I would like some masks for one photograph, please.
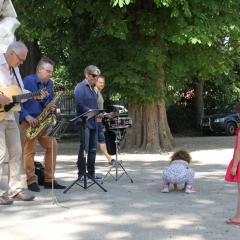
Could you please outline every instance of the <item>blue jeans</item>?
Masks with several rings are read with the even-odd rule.
[[[78,166],[78,176],[79,176],[86,171],[86,162],[84,154],[84,145],[83,141],[84,137],[84,131],[85,133],[85,148],[87,155],[87,170],[89,175],[93,175],[95,172],[95,163],[97,147],[97,129],[92,129],[86,128],[85,131],[83,126],[81,122],[77,123],[76,127],[79,133],[80,146],[79,151],[77,164]]]

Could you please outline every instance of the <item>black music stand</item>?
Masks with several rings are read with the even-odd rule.
[[[45,137],[47,138],[51,138],[52,146],[52,190],[46,198],[51,194],[52,194],[52,202],[54,205],[54,198],[56,201],[58,205],[59,202],[54,192],[54,181],[53,177],[54,173],[53,168],[53,138],[58,139],[60,139],[61,138],[63,134],[66,129],[67,125],[69,124],[65,118],[62,118],[56,125],[52,130],[52,131],[48,133]]]
[[[118,151],[120,148],[120,143],[122,139],[123,139],[127,128],[121,128],[119,125],[119,113],[117,116],[117,126],[116,130],[109,130],[114,132],[116,136],[115,142],[116,148],[116,159],[115,161],[106,174],[103,179],[101,183],[102,185],[103,183],[103,182],[106,178],[108,174],[110,175],[117,181],[122,177],[124,173],[126,174],[131,181],[132,184],[133,182],[133,181],[131,177],[129,175],[125,169],[122,165],[122,161],[120,160],[119,162],[118,157]],[[111,171],[113,167],[116,167],[116,177],[114,177],[111,173]],[[118,168],[119,168],[121,167],[123,171],[121,175],[119,177],[118,174]],[[130,125],[129,128],[131,127]]]
[[[84,131],[82,142],[83,142],[84,156],[84,172],[62,193],[65,193],[75,184],[85,189],[89,188],[90,187],[94,184],[96,184],[106,192],[107,192],[107,190],[103,188],[100,184],[87,173],[86,166],[87,168],[86,160],[86,156],[85,141],[85,137],[86,121],[90,119],[95,116],[104,111],[105,110],[90,110],[86,112],[71,120],[69,122],[78,121],[80,117],[81,118]],[[94,182],[88,186],[87,185],[87,178],[89,178]],[[79,182],[82,176],[84,177],[84,185],[79,184]]]

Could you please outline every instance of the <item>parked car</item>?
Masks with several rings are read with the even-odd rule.
[[[224,106],[215,114],[202,118],[200,123],[201,129],[203,135],[210,135],[215,132],[225,132],[226,136],[231,136],[235,135],[236,130],[239,125],[240,127],[240,120],[236,111],[235,106],[236,108],[236,103],[231,103],[233,104],[228,104]]]

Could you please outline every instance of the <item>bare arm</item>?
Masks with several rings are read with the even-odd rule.
[[[234,176],[236,176],[237,167],[239,163],[240,157],[240,135],[238,132],[238,143],[236,151],[234,156],[233,165],[231,170],[231,174]]]

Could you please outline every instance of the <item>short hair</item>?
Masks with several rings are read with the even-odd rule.
[[[15,53],[19,53],[23,50],[25,50],[28,54],[28,49],[24,43],[20,42],[16,42],[18,41],[14,42],[13,42],[10,44],[9,45],[6,51],[6,53],[11,52],[9,51],[14,51]]]
[[[55,63],[50,59],[42,59],[44,60],[40,60],[37,65],[36,70],[37,72],[40,67],[43,68],[44,68],[46,64],[51,64],[54,68]]]
[[[237,102],[236,107],[236,112],[239,113],[240,113],[240,102]]]
[[[99,76],[101,73],[101,72],[98,67],[93,65],[90,65],[86,67],[84,71],[84,77],[86,73],[91,73],[96,70],[97,71],[98,71]]]
[[[105,82],[105,78],[103,75],[99,75],[99,76],[96,81],[97,82],[99,78],[100,78],[104,79]]]
[[[180,148],[176,150],[170,158],[170,163],[175,160],[183,160],[189,163],[190,163],[192,159],[189,153],[186,149],[182,148]]]

